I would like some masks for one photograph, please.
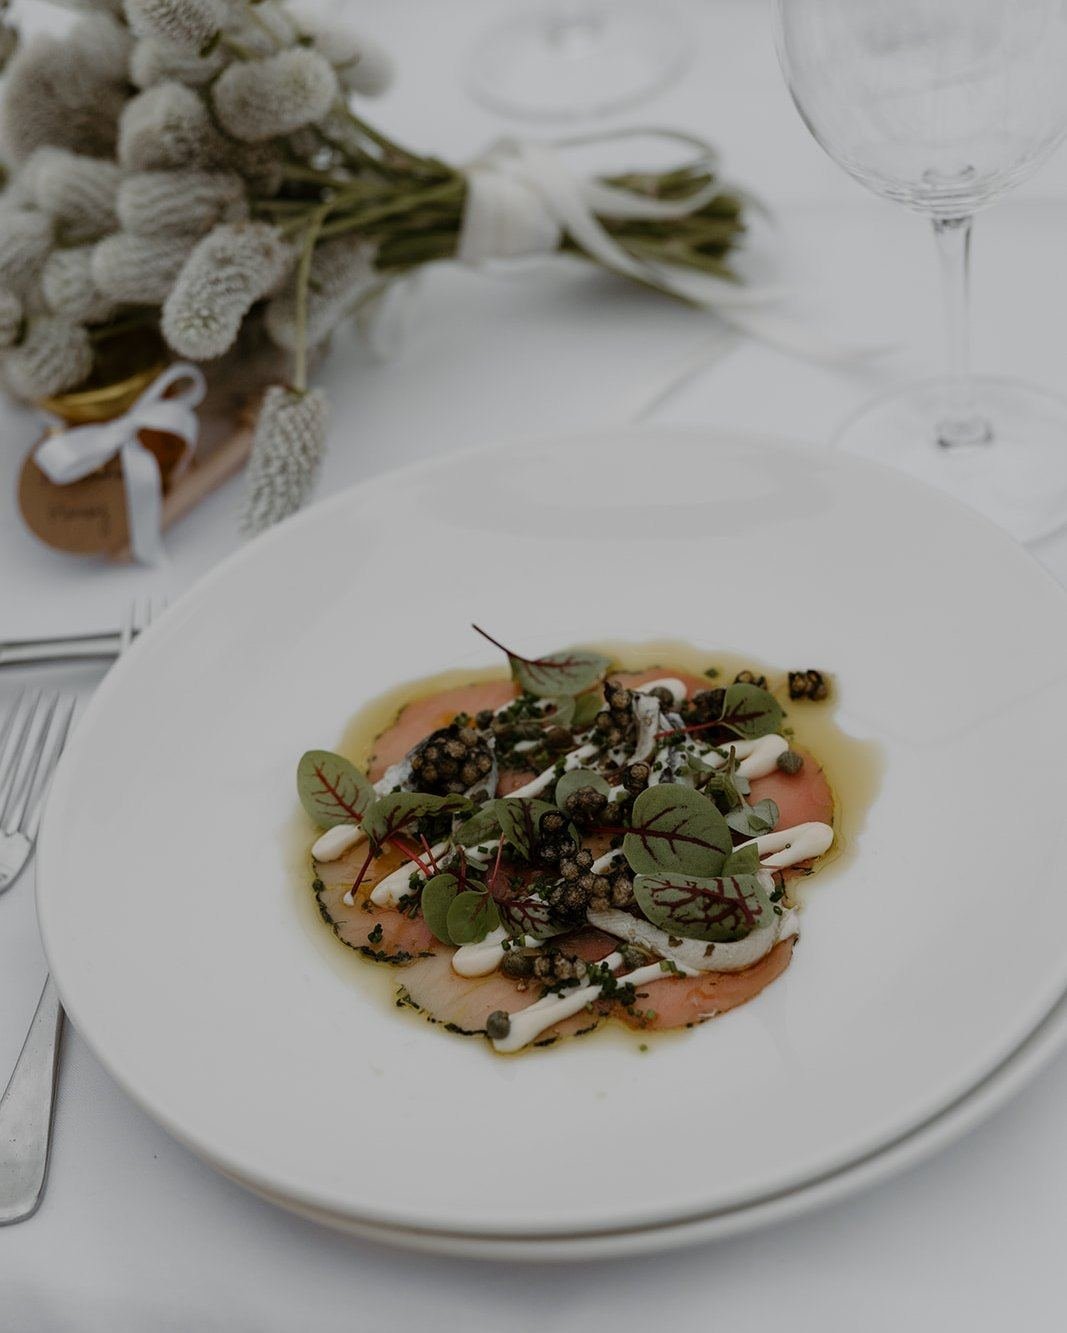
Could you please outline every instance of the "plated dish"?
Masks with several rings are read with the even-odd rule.
[[[1067,619],[1063,594],[1023,551],[974,515],[901,476],[826,452],[738,436],[644,429],[449,457],[366,483],[301,515],[220,565],[137,642],[95,694],[57,772],[38,850],[38,907],[46,950],[66,1010],[103,1064],[138,1103],[211,1164],[272,1198],[340,1225],[438,1247],[524,1256],[647,1248],[736,1229],[826,1196],[820,1182],[871,1178],[866,1166],[913,1134],[958,1104],[1023,1044],[1067,989],[1067,955],[1054,921],[1063,867],[1061,760],[1067,740]],[[803,930],[790,966],[753,1000],[694,1030],[668,1034],[607,1020],[593,1035],[501,1057],[480,1037],[453,1036],[392,999],[404,969],[375,965],[335,939],[310,888],[308,850],[319,835],[293,797],[293,766],[309,745],[332,747],[369,775],[374,739],[429,690],[507,679],[506,659],[467,628],[473,619],[523,657],[591,639],[621,672],[648,669],[728,687],[743,668],[765,675],[797,735],[785,738],[827,771],[835,798],[833,843],[810,880],[793,880]],[[789,700],[784,667],[832,671],[832,705]],[[843,736],[879,752],[877,785],[849,764]],[[687,633],[700,651],[654,641],[670,629]],[[1025,800],[1006,795],[1005,776],[1021,774]],[[365,700],[371,705],[339,739],[342,721]]]
[[[830,679],[818,668],[783,672],[774,680],[749,668],[725,675],[709,654],[699,675],[671,663],[626,671],[608,653],[577,647],[529,658],[492,641],[507,657],[511,677],[441,687],[416,684],[387,727],[373,739],[365,771],[341,753],[311,749],[299,761],[296,786],[306,813],[322,831],[311,844],[312,885],[322,916],[341,942],[374,962],[397,968],[396,1001],[458,1035],[483,1037],[500,1054],[587,1034],[611,1018],[642,1032],[691,1027],[751,1000],[786,970],[800,930],[795,881],[812,875],[834,843],[834,793],[817,756],[797,747],[792,710],[829,707]]]

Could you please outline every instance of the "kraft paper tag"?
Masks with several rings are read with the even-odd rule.
[[[117,456],[95,472],[77,482],[61,486],[48,479],[34,461],[35,444],[23,464],[18,485],[18,502],[25,524],[42,542],[55,549],[78,555],[110,555],[123,550],[129,545],[129,531],[121,462]],[[165,494],[177,464],[184,454],[183,446],[176,437],[144,429],[139,438],[159,458]]]

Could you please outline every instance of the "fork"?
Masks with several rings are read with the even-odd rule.
[[[35,1213],[43,1193],[48,1165],[63,1013],[56,987],[48,975],[25,1041],[0,1103],[0,1225],[22,1221]],[[152,602],[132,606],[119,633],[121,651],[129,646],[137,632],[146,627],[156,608]],[[31,823],[23,865],[32,849],[47,782],[47,774],[38,782],[30,817]],[[50,766],[54,768],[71,722],[73,706],[61,713],[59,741],[50,754]],[[7,733],[16,731],[15,709],[5,724],[0,749],[0,760],[8,744]],[[6,763],[0,770],[0,791],[9,780]],[[20,826],[27,816],[20,811]],[[23,803],[30,809],[29,798]]]
[[[9,711],[0,732],[0,894],[13,884],[28,861],[36,836],[46,788],[67,736],[75,705],[74,696],[65,696],[60,707],[60,694],[27,693],[23,691]]]
[[[115,659],[128,647],[131,639],[165,608],[166,599],[144,598],[132,605],[123,624],[119,629],[92,634],[69,635],[35,639],[0,641],[0,668],[75,663]]]

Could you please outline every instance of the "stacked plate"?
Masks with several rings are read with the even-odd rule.
[[[1063,593],[1014,543],[968,511],[896,474],[831,453],[744,437],[643,430],[451,457],[374,480],[301,514],[217,569],[146,633],[103,683],[59,769],[41,839],[38,901],[47,952],[68,1013],[113,1075],[150,1114],[221,1171],[283,1206],[361,1235],[459,1254],[540,1259],[634,1252],[723,1235],[795,1214],[879,1179],[940,1146],[1008,1098],[1062,1042],[1067,1026],[1067,945],[1052,924],[1067,855],[1059,791],[1066,741],[1067,621]],[[702,648],[834,671],[843,729],[880,744],[882,779],[855,849],[813,883],[796,958],[784,978],[743,1009],[647,1049],[607,1033],[512,1059],[449,1036],[385,1004],[372,967],[351,963],[312,912],[293,817],[294,762],[305,748],[331,745],[360,704],[405,679],[490,660],[467,628],[474,619],[521,649],[585,640],[686,638]]]

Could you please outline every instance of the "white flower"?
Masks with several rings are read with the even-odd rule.
[[[228,162],[231,168],[245,178],[256,195],[271,196],[277,194],[284,182],[283,162],[274,145],[267,143],[250,144],[231,142]]]
[[[213,167],[225,162],[226,146],[212,123],[206,105],[195,91],[175,82],[164,82],[140,93],[127,103],[120,122],[118,150],[119,162],[128,170],[168,170],[181,167]]]
[[[120,171],[114,162],[82,156],[63,149],[43,148],[36,153],[32,161],[33,198],[41,211],[56,220],[63,240],[78,242],[96,239],[114,230],[116,223],[115,207]]]
[[[14,58],[5,74],[2,111],[3,137],[14,159],[25,160],[35,149],[47,145],[67,148],[92,156],[109,157],[114,149],[118,118],[126,99],[121,83],[105,77],[67,41],[44,35],[31,39]]]
[[[290,266],[292,254],[277,229],[261,222],[219,225],[196,245],[181,271],[164,306],[162,322],[163,337],[175,352],[194,360],[209,360],[223,355],[233,343],[244,317],[255,302],[274,291]]]
[[[60,318],[42,317],[31,321],[23,341],[4,353],[0,364],[7,386],[19,397],[30,401],[64,392],[74,388],[88,376],[92,367],[92,345],[86,329]]]
[[[323,57],[308,49],[296,47],[265,59],[231,64],[213,85],[213,99],[217,116],[224,129],[235,138],[252,143],[287,134],[321,119],[329,110],[338,95],[337,79],[331,67]]]
[[[318,51],[334,69],[343,89],[372,96],[384,92],[391,83],[394,75],[394,64],[387,52],[374,41],[357,35],[341,24],[333,23],[297,8],[297,20],[302,31],[311,38],[314,50]]]
[[[94,247],[92,259],[93,280],[101,293],[117,302],[158,305],[163,303],[195,242],[195,237],[183,238],[171,236],[149,237],[120,232],[101,241]]]
[[[310,268],[306,312],[306,337],[308,347],[315,347],[324,341],[360,297],[372,289],[377,279],[373,261],[373,250],[358,238],[344,236],[319,244],[314,251]],[[265,317],[267,328],[273,340],[283,349],[295,351],[298,343],[296,281],[291,278],[285,289],[269,302]]]
[[[212,173],[192,170],[131,173],[122,183],[118,195],[118,218],[125,231],[147,235],[170,233],[199,235],[210,230],[220,222],[240,221],[247,217],[248,209],[244,180],[234,173]]]
[[[155,38],[187,53],[197,54],[221,28],[223,19],[221,8],[214,0],[125,0],[125,11],[130,28],[135,36]]]
[[[0,208],[0,284],[24,295],[35,282],[53,243],[53,225],[51,219],[36,210],[19,208]]]
[[[135,42],[130,57],[130,77],[136,87],[146,89],[159,83],[172,80],[194,87],[208,84],[223,67],[227,59],[225,51],[220,47],[205,56],[185,52],[148,36]]]
[[[86,245],[53,251],[44,265],[41,276],[41,289],[50,311],[75,323],[90,324],[102,322],[110,317],[114,310],[114,302],[102,294],[95,283],[92,272],[93,246]]]
[[[280,386],[272,386],[267,390],[261,407],[246,475],[246,493],[241,529],[248,535],[254,535],[296,511],[304,502],[309,494],[324,452],[329,415],[328,403],[322,391],[317,388],[302,394]]]
[[[255,57],[271,56],[280,50],[294,45],[299,34],[286,5],[276,3],[272,0],[260,0],[255,4],[254,13],[249,12],[249,0],[231,0],[225,25],[226,32],[234,37],[240,48]]]
[[[67,41],[78,54],[83,65],[90,67],[104,79],[121,83],[127,79],[132,40],[127,27],[107,13],[92,13],[79,20],[68,33]]]
[[[18,295],[6,288],[0,288],[0,347],[9,347],[15,340],[21,331],[23,318],[23,304]]]

